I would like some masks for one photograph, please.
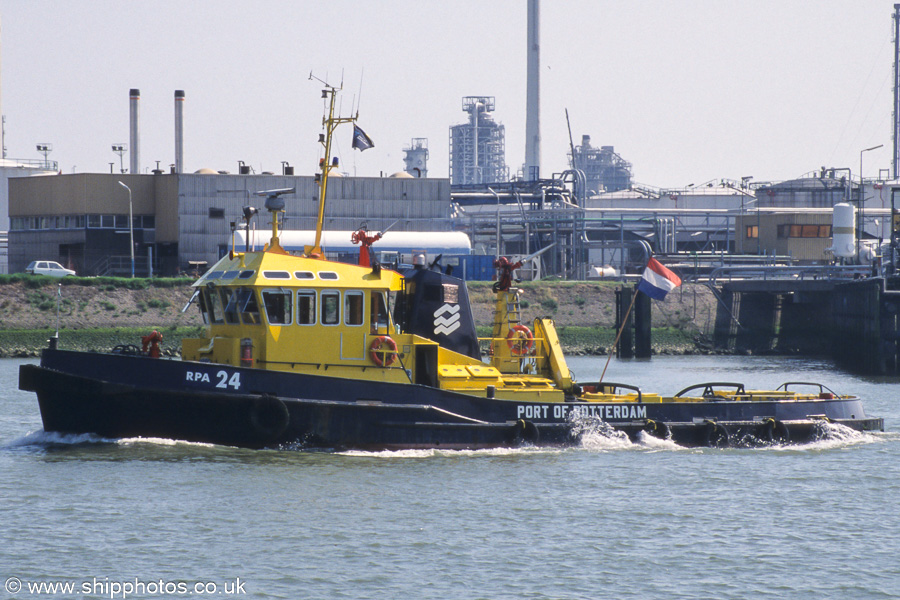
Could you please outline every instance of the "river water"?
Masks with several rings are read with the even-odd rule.
[[[500,450],[472,452],[424,451],[337,454],[247,450],[158,440],[115,440],[43,434],[35,397],[17,390],[17,369],[24,360],[0,360],[0,553],[0,598],[220,598],[351,599],[842,598],[900,598],[900,379],[863,378],[838,371],[828,361],[757,357],[658,357],[648,361],[613,361],[605,379],[670,393],[702,381],[743,381],[751,388],[771,388],[785,381],[820,381],[838,392],[862,394],[868,414],[886,418],[886,433],[864,434],[834,428],[825,439],[808,445],[754,449],[687,449],[652,439],[636,444],[596,434],[578,448]],[[598,380],[603,359],[575,357],[569,362],[580,381]]]

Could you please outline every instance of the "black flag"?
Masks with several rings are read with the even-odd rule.
[[[361,151],[374,147],[374,143],[368,135],[358,126],[354,123],[354,132],[353,136],[352,147],[360,150]]]

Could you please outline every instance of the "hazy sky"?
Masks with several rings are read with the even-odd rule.
[[[34,145],[48,141],[63,172],[109,172],[113,143],[129,141],[128,89],[141,90],[141,159],[143,170],[174,163],[173,90],[185,89],[185,171],[208,167],[236,172],[239,159],[259,170],[280,172],[282,160],[293,164],[298,174],[312,174],[318,161],[322,111],[319,83],[307,80],[310,73],[344,85],[344,114],[359,101],[361,125],[377,145],[364,153],[350,150],[351,128],[339,130],[337,151],[346,170],[361,176],[402,170],[403,147],[416,137],[429,138],[431,176],[447,177],[449,126],[466,121],[460,98],[471,94],[496,96],[495,118],[506,126],[506,159],[512,173],[524,163],[526,59],[526,0],[243,1],[2,0],[2,111],[5,116],[8,157],[40,159]],[[892,102],[892,0],[669,0],[541,0],[542,174],[565,170],[569,143],[564,110],[568,108],[576,145],[588,133],[594,146],[611,145],[632,164],[636,182],[668,188],[751,175],[758,181],[791,179],[823,166],[850,167],[856,177],[861,149],[884,143],[884,148],[864,154],[867,178],[890,166]]]

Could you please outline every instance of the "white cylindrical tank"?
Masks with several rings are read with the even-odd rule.
[[[846,203],[840,203],[833,206],[833,225],[832,229],[833,237],[833,244],[832,249],[836,257],[847,258],[856,256],[856,244],[855,229],[856,209],[853,205]]]
[[[596,266],[592,265],[588,274],[588,278],[601,278],[618,277],[618,273],[615,268],[611,267],[610,265]]]

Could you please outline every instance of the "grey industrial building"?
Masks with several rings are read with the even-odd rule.
[[[244,205],[262,206],[264,200],[254,194],[259,191],[295,187],[295,193],[286,197],[285,228],[293,230],[314,229],[318,203],[318,186],[313,176],[255,175],[233,175],[204,170],[191,174],[160,173],[147,175],[73,174],[9,180],[9,272],[20,272],[33,259],[57,260],[84,275],[113,274],[123,275],[130,271],[130,240],[133,235],[137,275],[171,275],[190,269],[192,264],[215,262],[231,239],[231,222],[239,222]],[[397,177],[340,177],[333,174],[329,179],[325,230],[354,230],[366,221],[371,230],[381,230],[394,223],[394,231],[450,231],[450,180]],[[266,229],[271,226],[268,215],[262,210],[251,226]],[[125,186],[131,190],[133,220],[129,228],[129,193]]]

